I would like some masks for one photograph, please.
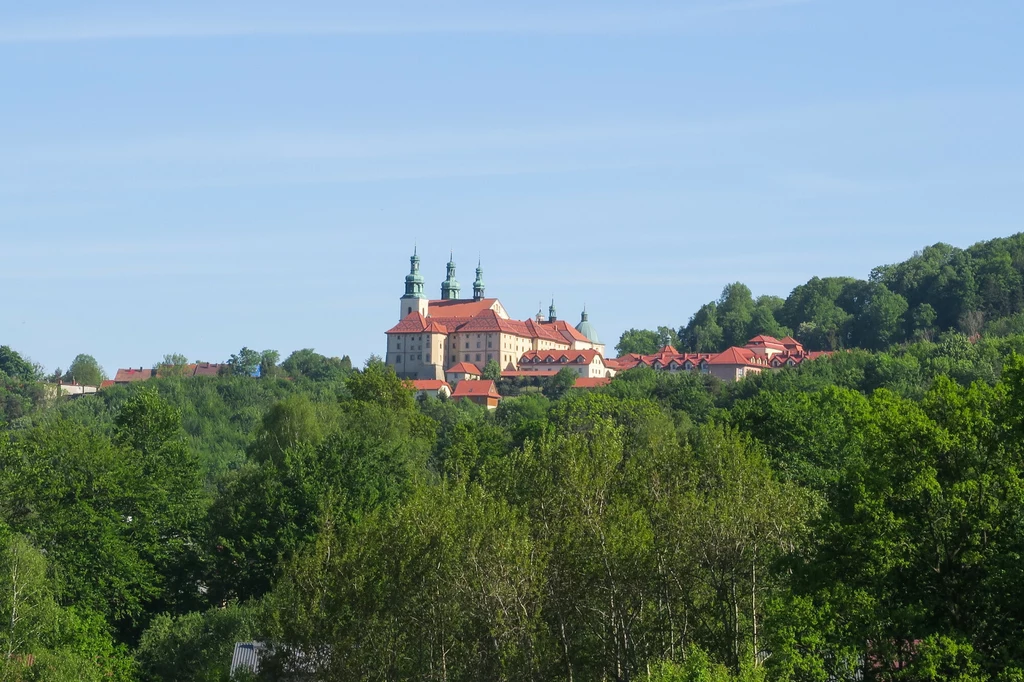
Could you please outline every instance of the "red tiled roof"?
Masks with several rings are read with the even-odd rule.
[[[222,365],[213,363],[199,363],[190,366],[194,368],[191,374],[193,376],[217,376]]]
[[[447,326],[436,319],[433,318],[429,318],[423,331],[426,333],[430,333],[449,334]]]
[[[494,298],[486,298],[478,301],[463,299],[439,300],[429,300],[427,316],[434,317],[461,317],[470,318],[475,316],[481,312],[490,308],[498,301]]]
[[[551,326],[539,323],[532,319],[527,319],[524,323],[531,337],[553,341],[559,343],[566,343],[566,339]]]
[[[563,368],[556,366],[546,366],[540,365],[537,369],[523,370],[524,369],[502,371],[501,377],[529,377],[554,376]]]
[[[611,378],[597,377],[580,377],[576,379],[574,387],[577,388],[595,388],[605,386],[611,383]]]
[[[487,309],[477,314],[469,320],[459,325],[457,332],[501,332],[526,336],[522,323],[512,320],[508,320],[501,317],[493,310]]]
[[[801,350],[794,352],[787,351],[776,355],[772,358],[772,364],[777,367],[790,362],[795,365],[807,360],[813,360],[823,356],[830,356],[834,353],[830,351],[816,351],[806,352]]]
[[[153,378],[154,374],[154,369],[142,369],[129,368],[127,369],[118,369],[114,379],[114,383],[127,383],[137,381],[144,381]]]
[[[619,371],[623,371],[637,367],[642,361],[642,357],[637,355],[637,356],[628,355],[617,358],[606,360],[606,366],[611,367]]]
[[[449,391],[452,389],[446,381],[435,379],[426,379],[424,380],[412,380],[411,383],[415,390],[438,390],[444,387],[448,387]]]
[[[460,326],[470,321],[473,318],[465,317],[443,317],[440,316],[427,318],[432,322],[436,322],[437,324],[442,326],[450,333],[458,331]]]
[[[113,380],[105,380],[103,381],[102,381],[99,388],[106,388],[115,385],[115,381]]]
[[[446,374],[450,373],[455,374],[465,374],[479,376],[481,375],[481,370],[474,364],[466,362],[460,362],[447,370],[446,369]]]
[[[493,380],[463,380],[458,383],[451,397],[455,399],[466,397],[475,397],[484,396],[496,398],[502,397],[497,391]]]
[[[560,320],[550,323],[539,323],[532,319],[521,321],[504,318],[491,308],[497,299],[483,299],[479,301],[453,300],[429,301],[428,316],[424,318],[418,311],[410,313],[395,326],[388,330],[387,334],[408,334],[428,332],[440,334],[482,332],[499,332],[532,339],[542,339],[567,346],[575,342],[590,342],[587,338],[566,322]]]
[[[424,317],[417,311],[412,311],[395,326],[388,330],[386,333],[420,333],[424,330],[426,325]]]
[[[762,347],[780,350],[785,350],[785,344],[774,337],[763,335],[758,335],[748,341],[745,347]]]
[[[713,355],[708,359],[708,364],[713,365],[731,365],[754,366],[763,366],[766,364],[763,357],[759,357],[750,349],[735,347],[731,347],[721,353]]]
[[[575,341],[591,343],[589,339],[564,320],[557,320],[548,324],[563,336],[567,340],[571,342]]]
[[[689,360],[695,367],[702,360],[709,360],[714,354],[702,353],[685,353],[677,351],[674,347],[667,345],[658,352],[651,355],[641,355],[632,353],[616,358],[604,360],[606,366],[621,370],[632,369],[642,364],[648,366],[660,368],[668,368],[674,362],[681,367]]]
[[[774,341],[773,337],[760,336],[753,338],[746,348],[732,347],[718,354],[698,353],[679,353],[669,345],[652,355],[640,355],[633,353],[616,358],[605,359],[605,366],[621,371],[634,368],[642,364],[658,368],[668,368],[673,361],[682,368],[688,360],[695,368],[703,361],[712,365],[771,366],[779,367],[791,358],[797,364],[805,360],[831,354],[831,352],[805,352],[799,342],[794,341],[795,347],[787,343],[785,349],[781,342]],[[767,347],[779,346],[780,352],[774,355],[770,364],[761,349]],[[786,341],[792,341],[791,337],[787,337]]]
[[[565,364],[579,364],[578,362],[582,357],[582,364],[590,364],[595,358],[600,356],[600,352],[590,349],[586,350],[561,350],[527,351],[522,356],[520,362],[539,363],[545,363],[549,361],[553,363],[561,363],[563,357],[567,360]]]

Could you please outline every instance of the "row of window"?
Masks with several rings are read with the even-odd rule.
[[[475,358],[471,359],[471,354],[467,353],[463,357],[463,362],[483,362],[482,355],[481,353],[476,353]],[[494,359],[492,353],[486,353],[486,361],[490,361]],[[457,356],[452,354],[451,359],[452,363],[457,361]]]
[[[423,354],[417,354],[414,356],[411,352],[409,355],[409,361],[424,361],[424,357]],[[402,356],[400,354],[396,354],[392,359],[393,364],[401,364],[402,360]],[[431,357],[428,353],[425,358],[426,363],[431,363]]]
[[[483,358],[481,353],[476,353],[474,358],[470,359],[472,354],[464,354],[464,361],[469,362],[482,362]],[[424,361],[424,355],[409,353],[409,361]],[[399,364],[403,361],[401,354],[396,354],[392,359],[393,364]],[[486,360],[488,362],[494,359],[493,353],[486,353]],[[512,362],[512,356],[504,355],[504,362]],[[431,355],[426,353],[425,360],[426,364],[431,362]],[[563,357],[559,359],[559,363],[564,364],[568,362],[567,358]],[[549,363],[554,362],[552,358],[548,357],[542,362]],[[451,361],[457,362],[457,356],[452,354]],[[575,362],[583,361],[582,356],[578,356]],[[541,362],[537,357],[531,362],[536,363]]]
[[[549,343],[541,342],[539,348],[541,350],[551,349],[553,345]],[[422,350],[422,345],[418,346],[410,346],[407,350]],[[396,350],[402,350],[401,341],[396,341]],[[464,350],[470,350],[470,342],[466,341],[464,344]],[[422,335],[417,337],[410,336],[409,340],[422,340]],[[490,340],[487,340],[487,348],[492,348],[494,343]],[[482,342],[476,341],[476,349],[482,349]],[[516,351],[523,352],[529,348],[517,347]],[[503,348],[507,349],[511,348],[512,344],[503,344]],[[481,334],[477,334],[477,338],[481,338]]]

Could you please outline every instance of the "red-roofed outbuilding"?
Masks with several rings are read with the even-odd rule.
[[[456,400],[467,399],[474,403],[491,409],[495,409],[502,397],[498,392],[494,380],[464,380],[459,382],[451,396],[451,399]]]
[[[578,377],[573,387],[583,389],[589,389],[603,387],[608,385],[612,382],[610,378],[602,377]]]
[[[451,382],[480,379],[482,375],[481,370],[476,365],[466,362],[460,362],[446,370],[445,374],[448,381]]]
[[[141,367],[137,369],[133,368],[122,369],[118,369],[113,380],[115,384],[124,384],[149,380],[155,376],[155,370]]]
[[[426,379],[424,380],[413,380],[410,382],[417,396],[422,395],[433,397],[450,396],[452,393],[452,387],[445,381],[433,379]]]

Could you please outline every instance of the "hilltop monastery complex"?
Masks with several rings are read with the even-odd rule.
[[[478,369],[495,360],[505,373],[518,373],[528,354],[559,357],[568,352],[564,364],[572,364],[583,377],[610,377],[604,361],[605,349],[584,312],[580,323],[575,327],[557,318],[553,301],[546,318],[541,315],[522,321],[512,320],[498,299],[486,297],[482,269],[478,263],[472,298],[460,298],[461,289],[455,275],[455,263],[449,260],[446,279],[441,283],[441,299],[427,299],[418,255],[414,253],[405,283],[405,292],[400,301],[399,323],[388,331],[386,360],[401,378],[445,380],[446,371],[464,363]],[[580,362],[588,365],[580,371]]]
[[[661,372],[701,372],[729,382],[764,371],[796,366],[827,353],[806,351],[797,339],[756,336],[741,347],[732,347],[718,353],[686,353],[667,345],[650,356],[630,353],[617,358],[606,358],[606,346],[600,340],[584,309],[579,323],[574,326],[558,318],[553,300],[546,317],[539,311],[532,319],[512,320],[498,298],[486,298],[482,267],[478,261],[471,298],[462,298],[453,258],[449,260],[439,299],[428,299],[418,257],[414,251],[400,302],[399,323],[387,331],[387,350],[384,360],[401,378],[410,380],[418,394],[449,396],[457,401],[463,398],[494,410],[501,398],[494,381],[482,380],[483,368],[492,361],[499,363],[501,377],[547,378],[568,367],[576,374],[576,388],[593,388],[607,384],[617,372],[645,366]],[[71,384],[55,384],[51,390],[54,395],[84,395],[115,384],[127,384],[156,378],[160,370],[140,367],[117,370],[114,380],[104,381],[100,387]],[[207,363],[184,365],[175,374],[188,377],[217,376],[226,366]]]
[[[663,371],[701,371],[731,382],[763,370],[795,365],[821,354],[806,352],[800,343],[789,337],[780,340],[765,336],[756,337],[742,347],[729,348],[721,353],[680,353],[669,345],[654,355],[631,354],[615,359],[606,358],[605,348],[584,310],[577,326],[558,319],[553,300],[546,318],[539,312],[533,319],[512,320],[498,299],[486,297],[482,267],[478,264],[471,298],[461,298],[453,258],[448,262],[446,279],[442,282],[439,300],[427,298],[418,255],[414,252],[400,305],[399,323],[387,331],[386,361],[400,377],[420,382],[443,382],[447,380],[478,379],[484,366],[491,361],[498,362],[503,376],[551,376],[566,366],[577,372],[579,385],[594,385],[608,380],[618,371],[644,365]]]

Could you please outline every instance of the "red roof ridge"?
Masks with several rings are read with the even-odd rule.
[[[418,390],[437,390],[447,385],[450,391],[451,389],[450,385],[445,381],[437,379],[421,379],[419,380],[412,380],[411,382],[414,388]]]
[[[475,364],[467,362],[460,362],[446,370],[446,373],[457,373],[469,374],[479,376],[482,374],[480,369]]]
[[[385,333],[421,333],[426,328],[425,318],[421,315],[418,310],[411,312],[396,325]]]
[[[464,380],[459,382],[454,391],[451,397],[456,400],[461,397],[478,396],[483,396],[499,398],[502,397],[498,393],[493,380],[479,379],[481,380]]]
[[[721,365],[726,364],[752,366],[762,366],[767,363],[763,361],[758,361],[755,353],[749,349],[734,346],[708,359],[708,364]]]
[[[577,358],[582,357],[587,364],[593,362],[595,356],[601,357],[600,351],[592,349],[583,349],[577,350],[568,349],[564,350],[535,350],[525,351],[520,358],[532,360],[535,358],[542,362],[550,358],[554,361],[558,361],[564,356],[569,363],[575,363]]]

